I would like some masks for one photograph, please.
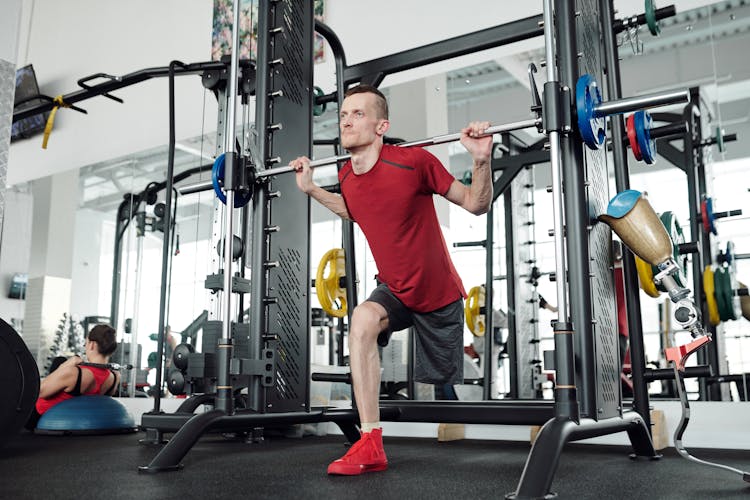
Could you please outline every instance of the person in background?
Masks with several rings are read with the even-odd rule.
[[[30,430],[34,429],[42,415],[54,406],[64,401],[80,395],[113,395],[120,381],[119,373],[107,368],[91,366],[79,366],[84,360],[78,356],[73,356],[60,364],[46,377],[41,380],[39,396],[36,402],[34,410],[25,427]],[[108,364],[110,357],[115,350],[117,345],[115,330],[110,325],[100,324],[92,328],[87,338],[85,346],[85,356],[88,363],[101,364]]]

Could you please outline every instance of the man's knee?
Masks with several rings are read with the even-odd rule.
[[[354,308],[352,316],[352,326],[350,336],[357,340],[364,340],[371,341],[377,338],[378,334],[382,331],[384,319],[388,318],[382,306],[374,302],[366,301]]]

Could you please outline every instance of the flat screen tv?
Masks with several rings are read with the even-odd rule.
[[[14,112],[22,111],[28,108],[43,102],[40,98],[32,99],[39,95],[39,89],[34,69],[32,65],[27,65],[16,70],[16,85],[14,103]],[[43,132],[46,124],[49,113],[45,112],[13,122],[11,133],[11,141],[31,137]]]
[[[26,291],[28,280],[27,274],[23,273],[15,273],[12,277],[8,293],[8,298],[15,299],[25,299]]]

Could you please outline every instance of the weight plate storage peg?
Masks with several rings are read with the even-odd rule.
[[[719,151],[720,153],[724,153],[725,151],[724,138],[723,133],[721,127],[716,127],[715,136],[716,143]]]
[[[652,127],[652,119],[649,113],[643,109],[634,113],[634,124],[639,150],[645,163],[650,165],[655,163],[656,147],[655,142],[651,136],[650,131]]]
[[[606,139],[605,120],[603,116],[597,116],[596,112],[596,108],[602,101],[601,94],[596,80],[589,74],[585,74],[578,78],[576,86],[576,96],[577,122],[581,136],[585,144],[592,150],[598,150],[604,143]]]

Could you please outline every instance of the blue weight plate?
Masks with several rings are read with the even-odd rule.
[[[712,201],[712,197],[706,197],[706,210],[708,219],[708,223],[710,230],[710,232],[716,235],[718,234],[717,229],[715,225],[715,218],[713,210]]]
[[[598,150],[604,143],[606,138],[605,123],[604,117],[597,116],[596,111],[597,106],[602,102],[601,94],[595,79],[589,74],[584,74],[578,80],[576,86],[576,96],[577,122],[581,136],[585,144],[592,150]]]
[[[649,113],[643,109],[635,113],[634,120],[637,140],[643,161],[647,164],[655,164],[656,148],[655,142],[651,137],[650,131],[652,127],[652,119]]]
[[[225,167],[225,154],[221,153],[216,159],[212,168],[212,185],[216,195],[223,204],[226,204],[226,196],[223,190],[223,183]],[[234,206],[236,208],[240,208],[247,204],[250,200],[252,195],[243,195],[235,191]]]

